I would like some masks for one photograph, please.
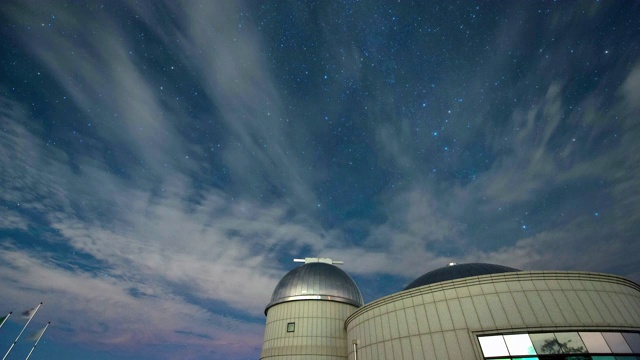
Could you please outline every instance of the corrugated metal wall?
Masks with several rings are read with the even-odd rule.
[[[494,333],[514,333],[531,331],[595,329],[640,330],[640,286],[621,277],[590,273],[541,271],[499,274],[454,280],[405,291],[380,299],[361,308],[347,320],[347,335],[349,359],[354,359],[350,344],[352,340],[359,340],[358,360],[391,359],[435,359],[467,360],[483,359],[476,335]]]
[[[348,349],[344,325],[346,319],[358,308],[351,305],[333,301],[311,300],[299,300],[278,304],[268,310],[264,342],[260,359],[325,359],[346,360]],[[295,331],[287,333],[287,324],[295,322]]]

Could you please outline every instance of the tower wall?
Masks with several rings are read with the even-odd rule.
[[[264,341],[260,359],[274,360],[278,359],[287,360],[307,359],[330,360],[346,360],[348,355],[347,335],[344,325],[347,318],[357,310],[355,306],[334,301],[310,300],[298,300],[278,304],[268,309]],[[288,323],[295,323],[295,331],[288,331]]]

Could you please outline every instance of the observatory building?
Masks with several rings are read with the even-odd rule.
[[[267,320],[261,359],[367,360],[371,359],[514,360],[640,360],[640,285],[623,277],[599,273],[568,271],[523,271],[494,264],[450,264],[422,275],[403,290],[364,305],[361,293],[353,280],[330,259],[308,258],[297,260],[305,263],[286,274],[278,284],[265,311]]]
[[[348,349],[345,328],[345,320],[359,308],[363,306],[363,298],[356,284],[344,271],[332,264],[340,263],[324,258],[305,258],[305,264],[294,269],[285,275],[276,286],[271,299],[265,310],[267,321],[261,359],[347,359]]]

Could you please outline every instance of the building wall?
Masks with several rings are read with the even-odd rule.
[[[483,358],[477,339],[477,335],[519,333],[537,331],[584,330],[615,330],[640,331],[640,287],[631,281],[612,275],[578,272],[539,271],[496,274],[448,281],[400,292],[365,305],[348,318],[346,323],[349,359],[355,359],[350,342],[358,340],[358,359],[372,360],[377,359],[462,359],[467,360]]]
[[[347,360],[347,352],[346,331],[344,327],[345,320],[358,308],[354,306],[334,301],[312,300],[299,300],[278,304],[268,309],[264,341],[260,359],[284,359],[291,360],[298,359]],[[287,332],[287,323],[295,322],[295,332]]]

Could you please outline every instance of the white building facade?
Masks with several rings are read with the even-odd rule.
[[[464,360],[502,359],[517,360],[640,360],[640,285],[621,277],[597,273],[557,271],[523,271],[490,264],[462,264],[445,267],[423,275],[402,291],[382,298],[363,306],[317,299],[294,305],[298,301],[289,301],[279,304],[296,310],[276,310],[267,307],[267,327],[262,359],[407,359],[441,359]],[[276,351],[302,354],[302,350],[295,346],[306,346],[306,355],[296,357],[276,355]],[[286,325],[291,322],[296,322],[296,333],[286,335]],[[336,349],[331,354],[323,347],[325,343]],[[277,337],[280,346],[270,346]]]

